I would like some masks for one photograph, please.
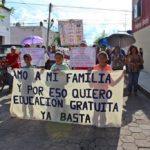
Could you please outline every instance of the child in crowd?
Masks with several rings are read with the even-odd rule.
[[[30,54],[25,54],[23,57],[25,64],[27,65],[22,68],[33,68],[36,67],[31,64],[32,60],[32,58]]]
[[[64,56],[63,52],[59,51],[56,51],[55,56],[55,65],[54,63],[51,67],[51,70],[56,71],[65,70],[69,70],[69,67],[67,65],[63,64]]]
[[[109,59],[107,53],[104,51],[100,51],[102,52],[98,53],[97,57],[99,64],[95,65],[95,68],[94,66],[93,70],[104,71],[112,71],[112,70],[111,66],[107,63]]]

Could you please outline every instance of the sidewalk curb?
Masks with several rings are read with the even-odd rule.
[[[150,92],[149,92],[144,88],[140,85],[138,83],[138,89],[145,95],[149,98],[150,98]]]

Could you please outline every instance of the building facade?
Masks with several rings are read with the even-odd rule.
[[[135,38],[136,38],[136,45],[139,47],[137,48],[142,48],[143,50],[144,66],[144,70],[148,72],[150,72],[150,0],[132,0],[133,6],[133,17],[132,26]]]
[[[47,28],[46,28],[43,26],[21,26],[19,23],[17,24],[16,25],[11,27],[11,44],[21,44],[21,42],[25,37],[32,36],[39,36],[44,39],[44,43],[41,45],[45,45],[46,47],[47,35]],[[50,31],[49,38],[49,45],[52,45],[55,38],[56,37],[59,35],[57,34],[59,33]]]
[[[4,6],[0,6],[0,17],[1,15],[0,22],[0,45],[5,44],[10,44],[10,12],[12,11]]]

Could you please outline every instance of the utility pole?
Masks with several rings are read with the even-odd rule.
[[[49,39],[50,27],[51,21],[50,20],[52,7],[52,4],[50,2],[49,6],[49,10],[48,23],[47,34],[47,38],[46,47],[50,46],[49,45]]]

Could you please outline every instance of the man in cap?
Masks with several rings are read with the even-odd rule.
[[[11,49],[11,53],[7,54],[6,58],[8,62],[9,67],[13,68],[11,69],[20,68],[19,61],[19,54],[15,51],[17,50],[15,46],[12,46]]]
[[[7,54],[6,58],[8,63],[8,67],[12,69],[12,70],[18,68],[20,68],[19,59],[19,55],[20,54],[16,53],[16,49],[17,50],[15,46],[12,46],[11,49],[11,53]],[[8,74],[9,88],[11,91],[13,82],[13,77],[9,72]]]
[[[84,40],[83,39],[80,43],[80,47],[87,47],[87,42]]]

